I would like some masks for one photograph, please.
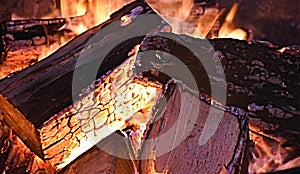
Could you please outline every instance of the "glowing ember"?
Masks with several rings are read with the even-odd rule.
[[[146,81],[148,79],[139,79],[139,77],[134,75],[131,69],[135,61],[137,48],[135,48],[135,55],[128,59],[121,65],[115,69],[103,79],[98,80],[86,90],[90,92],[83,92],[81,99],[54,116],[42,126],[40,131],[42,144],[45,154],[45,158],[54,166],[58,169],[61,169],[100,141],[108,136],[117,130],[121,130],[129,126],[137,126],[138,128],[148,123],[152,115],[152,107],[154,107],[162,92],[162,86],[158,83]]]
[[[286,50],[286,48],[284,47],[278,50],[280,53],[284,53]]]

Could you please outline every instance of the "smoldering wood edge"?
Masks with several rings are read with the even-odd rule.
[[[247,120],[240,120],[235,116],[226,112],[220,124],[229,124],[228,119],[233,121],[236,131],[234,132],[235,136],[232,139],[234,146],[228,147],[231,148],[229,155],[227,154],[228,159],[226,163],[222,163],[218,171],[209,171],[212,172],[220,172],[224,168],[229,171],[230,164],[236,165],[236,163],[242,164],[245,160],[243,157],[246,152],[246,148],[245,143],[248,138],[245,134],[247,135],[247,129],[240,130],[243,126],[247,126]],[[169,126],[167,126],[169,121],[163,119],[171,118],[173,116],[165,113],[159,120],[152,124],[150,130],[148,130],[146,140],[159,136],[161,130],[166,129],[164,128]],[[156,168],[157,159],[161,157],[155,158],[149,157],[150,159],[141,160],[139,163],[139,168],[141,173],[162,172],[164,171],[157,171]],[[177,90],[170,88],[168,95],[168,104],[174,100],[175,94]],[[154,152],[145,146],[144,145],[140,153],[150,153]],[[184,141],[188,142],[196,138],[198,141],[199,137],[199,132],[196,136],[192,136],[192,139],[188,136]],[[193,151],[197,151],[197,148],[202,148],[194,146],[189,153],[193,153]],[[234,169],[234,173],[240,172],[241,168],[239,167]],[[172,172],[179,172],[176,170],[174,170],[174,166],[169,166],[169,169],[173,170]],[[183,147],[180,145],[173,150],[173,151],[177,151],[175,150]],[[189,171],[192,166],[188,167],[187,166],[185,171]],[[194,156],[194,160],[200,157],[198,156]],[[198,121],[197,122],[195,127],[199,126]],[[214,165],[212,164],[206,164],[209,169],[208,165]],[[242,122],[246,124],[241,125]],[[193,127],[192,133],[195,129]],[[173,152],[178,154],[180,152]],[[222,143],[221,141],[216,143]],[[230,151],[227,148],[226,151]],[[173,153],[171,150],[169,153]],[[203,104],[207,105],[206,103]],[[200,171],[195,170],[198,172]]]
[[[4,115],[4,120],[7,125],[14,131],[35,154],[42,158],[43,158],[43,151],[42,149],[38,131],[34,125],[26,119],[26,117],[16,108],[10,103],[0,94],[0,110],[3,117]]]

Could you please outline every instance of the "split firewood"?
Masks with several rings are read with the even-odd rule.
[[[198,60],[206,61],[204,60],[211,58],[221,62],[226,76],[227,96],[226,105],[219,107],[231,114],[248,118],[251,131],[260,136],[266,137],[277,143],[279,147],[290,147],[277,152],[286,154],[279,154],[285,162],[293,159],[300,154],[297,153],[299,146],[299,128],[296,123],[299,122],[299,104],[298,100],[299,78],[299,53],[297,47],[287,47],[283,49],[269,46],[262,42],[249,44],[245,41],[238,41],[230,39],[216,39],[210,41],[213,49],[203,41],[186,36],[177,36],[165,33],[158,36],[147,36],[141,45],[143,52],[140,57],[139,62],[141,69],[149,69],[144,74],[163,82],[171,79],[171,77],[159,72],[172,72],[171,69],[179,69],[173,58],[167,54],[170,54],[176,57],[185,64],[194,76],[198,86],[197,87],[200,93],[210,94],[211,90],[206,84],[216,85],[222,87],[218,80],[221,79],[217,76],[212,77],[210,73],[205,79],[205,68]],[[160,173],[165,169],[176,171],[181,168],[171,162],[158,164],[156,161],[156,166],[160,166]],[[178,79],[182,80],[184,84],[190,84],[189,80],[184,78],[181,69],[173,74]],[[169,159],[173,155],[182,154],[179,152],[172,152],[164,157]],[[190,48],[194,48],[193,45],[198,45],[194,52],[187,50]],[[211,66],[217,72],[219,68],[216,66]],[[155,130],[160,130],[162,126],[158,126]],[[144,162],[143,167],[149,163]],[[270,149],[271,146],[263,146]],[[183,51],[187,54],[182,55]],[[154,133],[153,137],[158,136]]]
[[[56,169],[61,169],[74,160],[80,155],[117,130],[121,130],[131,125],[145,124],[152,114],[152,108],[160,97],[162,90],[163,90],[160,84],[145,81],[134,78],[133,73],[131,69],[135,60],[135,55],[114,70],[106,77],[98,81],[87,89],[85,89],[86,94],[82,93],[84,97],[72,105],[54,116],[42,125],[40,130],[42,146],[45,154],[45,159],[51,163]]]
[[[287,48],[283,51],[278,48],[271,48],[261,43],[248,44],[247,42],[228,39],[218,39],[210,41],[214,49],[206,45],[205,41],[181,35],[163,34],[144,37],[145,28],[139,29],[140,20],[119,27],[112,37],[111,31],[101,33],[94,47],[87,41],[99,30],[118,20],[133,9],[143,9],[142,13],[154,13],[144,2],[135,2],[114,14],[110,20],[78,37],[43,61],[15,75],[0,82],[0,91],[11,104],[21,111],[19,115],[24,114],[26,118],[36,126],[41,128],[41,145],[45,156],[44,160],[50,162],[55,169],[66,173],[79,172],[89,172],[87,163],[94,160],[91,155],[102,155],[113,164],[117,164],[115,168],[107,162],[104,169],[92,169],[98,172],[111,172],[118,173],[124,167],[131,171],[138,171],[142,173],[157,172],[161,173],[174,172],[182,173],[186,171],[203,172],[239,173],[245,170],[245,152],[247,148],[248,134],[247,119],[250,119],[250,129],[255,132],[279,136],[283,132],[298,136],[299,128],[294,124],[287,127],[287,123],[299,121],[299,106],[297,90],[299,86],[299,52]],[[130,140],[129,145],[133,149],[131,153],[125,147],[125,153],[129,153],[136,157],[149,155],[147,159],[137,162],[133,160],[123,160],[113,157],[95,146],[99,140],[103,144],[99,147],[123,146],[122,141],[127,141],[123,136],[117,143],[113,143],[113,132],[118,130],[139,129],[138,125],[146,125],[142,142],[135,142],[132,137],[123,132]],[[144,142],[166,133],[175,124],[174,134],[168,137],[170,151],[160,156],[156,147],[165,144],[161,141],[157,141],[150,146]],[[177,69],[177,65],[168,54],[175,55],[188,67],[195,79],[198,88],[192,89],[192,82],[182,76],[182,71]],[[205,126],[208,119],[213,123],[208,113],[209,109],[213,111],[212,117],[223,116],[214,123],[218,125],[214,130],[210,137],[201,139],[203,132],[208,131]],[[81,95],[72,106],[72,80],[74,69],[79,68],[84,73],[76,80],[80,82],[78,89],[74,91],[73,95]],[[205,67],[196,55],[222,63],[226,80],[222,79],[220,67],[213,66]],[[97,80],[87,78],[89,70],[100,63],[96,61],[100,57],[106,57],[98,73]],[[221,90],[226,88],[226,103],[219,103],[217,98],[212,98],[212,87]],[[128,54],[142,39],[141,52],[136,62],[135,55],[128,60]],[[158,30],[162,20],[158,18],[146,27],[147,32]],[[158,102],[163,94],[168,99],[164,108],[159,108]],[[85,61],[75,67],[75,63],[81,53]],[[124,42],[115,47],[105,44],[116,43],[125,38]],[[173,76],[161,73],[171,69],[175,70]],[[131,39],[136,33],[125,37],[133,30],[142,35]],[[182,138],[187,128],[191,128],[191,132],[186,138]],[[212,75],[206,73],[206,68],[211,68],[216,73]],[[19,132],[14,129],[17,135],[25,142],[26,138]],[[188,47],[189,43],[193,43],[196,52],[191,51]],[[196,114],[195,121],[183,116]],[[113,51],[99,53],[100,49]],[[124,153],[123,149],[118,149],[117,153]],[[145,52],[150,50],[157,50],[149,54]],[[109,41],[101,40],[106,35]],[[173,87],[171,82],[179,82]],[[83,164],[86,168],[78,169]],[[143,72],[147,66],[148,72]],[[255,124],[254,119],[260,120]],[[200,106],[194,110],[193,106]],[[132,72],[133,63],[136,63]]]
[[[154,31],[158,31],[159,27],[163,27],[165,24],[159,16],[152,18],[144,27],[144,19],[140,18],[132,19],[132,22],[125,26],[121,26],[120,22],[122,17],[131,13],[131,10],[138,9],[140,14],[155,14],[145,2],[140,1],[136,1],[123,7],[123,8],[112,14],[109,20],[91,29],[77,37],[67,44],[62,47],[43,61],[37,63],[33,66],[8,78],[1,80],[0,85],[0,90],[3,95],[31,121],[37,126],[41,125],[52,116],[71,104],[72,102],[72,96],[78,96],[82,89],[88,86],[94,79],[87,79],[90,68],[99,69],[97,79],[106,73],[122,63],[128,57],[127,55],[135,45],[139,44],[145,35]],[[81,69],[83,73],[80,79],[73,79],[81,82],[81,86],[72,94],[72,80],[75,64],[77,69]],[[79,55],[81,60],[86,60],[79,65],[77,62]],[[99,43],[92,47],[88,46],[92,42]],[[114,32],[111,31],[110,24],[114,26]],[[98,66],[103,58],[104,60],[99,68]],[[97,38],[90,39],[97,33]]]
[[[185,89],[181,85],[171,88],[168,94],[169,98],[165,107],[165,111],[161,115],[157,115],[157,121],[152,124],[149,129],[145,138],[145,142],[142,147],[140,156],[143,160],[139,164],[140,173],[187,173],[185,172],[194,173],[238,173],[242,172],[242,165],[244,165],[248,136],[247,121],[209,105],[205,102],[200,100],[198,96]],[[201,138],[205,133],[208,117],[221,117],[221,123],[209,123],[216,124],[217,128],[211,137],[207,140]]]
[[[102,24],[91,29],[76,38],[42,61],[37,63],[23,71],[19,72],[14,75],[1,80],[0,85],[0,90],[5,99],[18,110],[18,115],[27,119],[33,124],[32,129],[37,128],[44,124],[49,118],[58,113],[64,108],[72,104],[72,97],[80,94],[82,89],[88,86],[95,79],[89,78],[90,69],[98,70],[96,78],[99,78],[119,65],[128,58],[128,54],[136,44],[140,43],[146,33],[157,30],[166,25],[159,16],[155,16],[148,25],[141,27],[145,20],[137,18],[132,15],[145,14],[155,14],[145,2],[140,1],[136,1],[123,7],[123,8],[111,15],[110,19]],[[23,124],[14,124],[9,127],[20,127],[20,129],[14,129],[17,135],[32,149],[40,156],[45,155],[38,152],[41,148],[41,144],[32,143],[27,137],[37,137],[31,134],[37,130],[22,131]],[[122,17],[127,15],[131,15],[132,19],[124,25],[120,22]],[[72,80],[80,82],[76,91],[72,90]],[[77,79],[72,79],[75,69],[82,72]],[[21,119],[9,112],[5,115],[16,120]],[[110,25],[116,26],[115,31],[112,36]],[[77,62],[79,58],[86,61]],[[104,59],[100,68],[100,64],[102,59]],[[99,53],[99,49],[104,50]],[[91,47],[96,43],[97,46]]]

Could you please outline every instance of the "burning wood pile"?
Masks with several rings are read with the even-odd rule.
[[[1,22],[0,99],[0,172],[5,173],[191,173],[266,173],[299,172],[300,163],[299,94],[299,46],[277,47],[268,42],[254,40],[256,35],[249,30],[237,27],[233,21],[238,8],[236,3],[227,11],[214,1],[182,1],[176,0],[146,1],[113,1],[79,0],[70,5],[71,1],[62,0],[54,2],[52,13],[39,19],[22,19],[19,14],[13,14],[14,19]]]

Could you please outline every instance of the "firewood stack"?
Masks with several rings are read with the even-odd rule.
[[[158,15],[149,19],[145,26],[145,19],[134,16],[128,24],[120,24],[121,18],[127,15],[157,14],[143,1],[135,1],[112,14],[109,20],[83,33],[43,60],[0,81],[0,150],[0,169],[2,173],[167,173],[243,173],[248,171],[248,166],[251,159],[250,151],[253,144],[249,137],[249,132],[274,139],[285,139],[282,143],[289,144],[293,154],[299,149],[299,128],[296,124],[299,120],[299,75],[299,50],[295,47],[287,47],[283,50],[257,42],[252,43],[230,39],[216,39],[207,41],[184,35],[179,35],[165,32],[170,26]],[[220,67],[215,66],[205,67],[206,58],[223,65],[226,82],[217,74],[207,74],[207,68],[218,73]],[[178,58],[191,73],[196,85],[184,76],[181,68],[172,56]],[[219,102],[219,98],[213,98],[213,89],[220,91],[225,90],[226,103]],[[165,72],[173,72],[172,76]]]

